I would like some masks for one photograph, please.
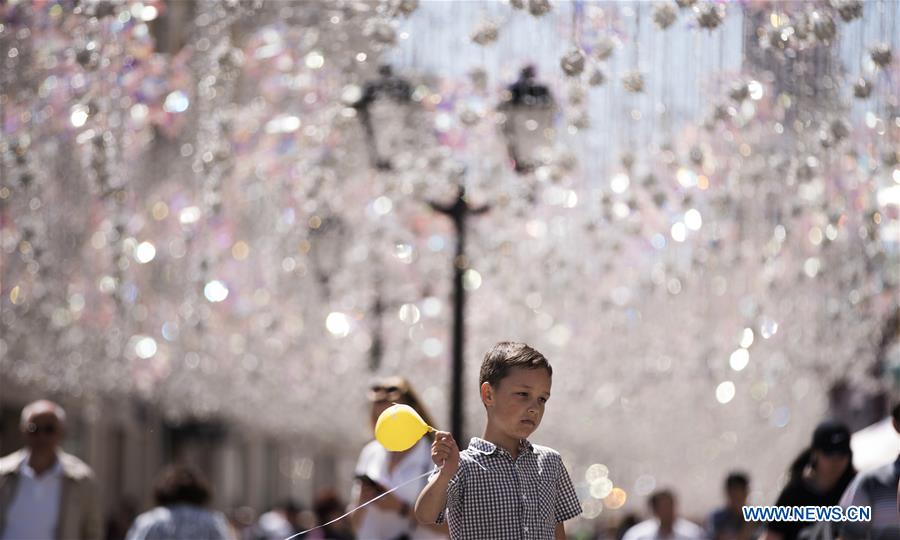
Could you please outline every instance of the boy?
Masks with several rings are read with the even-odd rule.
[[[446,515],[452,540],[565,539],[564,521],[579,515],[582,511],[570,478],[558,453],[550,448],[532,444],[526,439],[538,428],[550,395],[552,368],[542,354],[523,343],[500,342],[485,355],[480,372],[481,398],[487,413],[487,422],[482,438],[473,437],[467,449],[460,452],[450,432],[437,432],[432,448],[432,461],[444,467],[432,476],[416,502],[415,514],[420,523],[442,523]]]

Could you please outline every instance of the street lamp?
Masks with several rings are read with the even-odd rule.
[[[372,167],[381,171],[389,171],[394,169],[391,157],[404,147],[403,137],[409,135],[412,98],[412,86],[408,81],[394,74],[390,65],[382,65],[379,69],[379,78],[365,84],[361,97],[354,105],[364,129],[366,145]],[[382,318],[386,307],[382,294],[380,272],[375,279],[375,297],[372,309],[372,316],[374,321],[373,342],[370,351],[369,366],[372,371],[376,371],[380,365],[383,353]]]
[[[389,65],[379,68],[379,78],[366,84],[361,97],[354,105],[365,130],[366,143],[373,168],[388,172],[394,168],[390,158],[403,148],[403,139],[416,133],[409,120],[413,113],[411,84],[393,73]],[[456,237],[456,252],[453,261],[453,317],[451,413],[451,433],[460,442],[463,436],[463,387],[465,327],[464,322],[465,293],[463,278],[468,265],[465,255],[465,235],[467,217],[487,212],[488,206],[474,208],[467,202],[461,178],[457,178],[457,192],[455,200],[450,204],[429,202],[432,209],[450,218],[453,224]],[[534,71],[525,69],[520,83],[510,86],[511,97],[505,107],[513,126],[522,125],[525,131],[532,126],[531,118],[549,125],[552,120],[552,101],[546,88],[533,82]],[[380,328],[376,327],[376,338],[370,358],[370,367],[376,369],[379,363],[383,345],[380,339]],[[386,305],[377,290],[372,312],[378,327]],[[528,137],[524,135],[519,137],[527,149]],[[456,172],[460,177],[465,173],[460,167]],[[510,139],[517,140],[514,134]],[[527,163],[521,159],[516,162]]]
[[[547,86],[535,81],[535,67],[527,66],[522,69],[518,80],[508,87],[497,110],[502,113],[501,127],[507,142],[508,152],[517,173],[524,174],[531,172],[541,163],[549,160],[554,138],[553,122],[556,111],[555,102]]]
[[[412,86],[408,81],[394,74],[390,65],[384,65],[379,68],[379,77],[365,84],[361,97],[353,106],[357,111],[365,132],[366,143],[371,163],[374,168],[384,171],[392,170],[393,166],[390,157],[398,152],[403,146],[403,137],[411,130],[410,122],[412,98]]]

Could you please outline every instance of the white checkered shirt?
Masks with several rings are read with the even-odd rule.
[[[460,466],[448,486],[447,514],[451,539],[456,540],[533,540],[553,539],[556,524],[581,514],[582,509],[567,471],[558,452],[548,447],[533,445],[526,440],[521,440],[518,458],[514,460],[507,451],[485,440],[476,437],[471,439],[468,448],[460,453]],[[441,524],[445,518],[442,510],[436,522]]]

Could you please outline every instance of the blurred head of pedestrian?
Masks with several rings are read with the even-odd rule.
[[[174,464],[166,467],[159,476],[154,488],[154,499],[158,506],[186,505],[203,507],[208,504],[211,498],[211,491],[208,483],[197,471],[182,465]]]
[[[61,406],[49,400],[40,400],[32,403],[23,408],[21,415],[20,428],[23,434],[28,448],[33,456],[46,457],[56,452],[64,436],[66,414]]]
[[[299,526],[301,522],[302,508],[300,504],[295,500],[291,498],[287,498],[277,505],[277,509],[281,511],[285,518],[291,525],[295,529],[299,530]]]
[[[239,531],[243,531],[249,529],[253,525],[257,518],[256,511],[252,506],[236,504],[232,506],[230,511],[228,512],[227,517],[233,528]]]
[[[672,491],[667,489],[662,489],[651,494],[648,501],[649,507],[654,516],[658,519],[662,528],[666,529],[670,529],[675,522],[676,514],[676,504],[675,497]]]
[[[728,507],[734,510],[738,510],[745,505],[749,494],[749,478],[745,473],[736,471],[727,475],[724,486],[727,503]]]
[[[344,513],[344,505],[335,492],[331,490],[323,490],[318,493],[314,501],[314,511],[319,523],[324,523],[332,520]]]
[[[415,392],[407,379],[397,376],[392,376],[377,380],[370,386],[368,396],[371,406],[370,420],[373,431],[376,422],[381,413],[393,404],[404,404],[414,408],[428,425],[434,425],[433,419],[416,392]]]
[[[814,471],[818,483],[825,488],[829,488],[837,483],[842,477],[855,472],[852,467],[852,452],[850,446],[850,431],[844,424],[831,420],[826,420],[818,425],[814,431],[810,448],[810,464]]]

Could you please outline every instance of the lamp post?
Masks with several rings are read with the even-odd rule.
[[[535,78],[536,74],[533,66],[527,66],[522,69],[518,80],[508,87],[497,110],[503,114],[501,124],[503,133],[507,141],[508,152],[517,173],[522,174],[530,173],[541,163],[549,160],[554,138],[553,123],[556,107],[554,99],[547,86],[537,82]]]
[[[466,200],[464,187],[459,182],[456,199],[453,204],[445,205],[430,201],[431,208],[451,219],[457,239],[455,255],[453,262],[454,273],[453,278],[453,305],[452,370],[451,405],[451,431],[455,439],[461,444],[464,430],[463,389],[465,328],[464,319],[465,301],[464,274],[468,267],[468,262],[465,255],[466,221],[469,216],[483,214],[489,210],[488,205],[474,208]]]

